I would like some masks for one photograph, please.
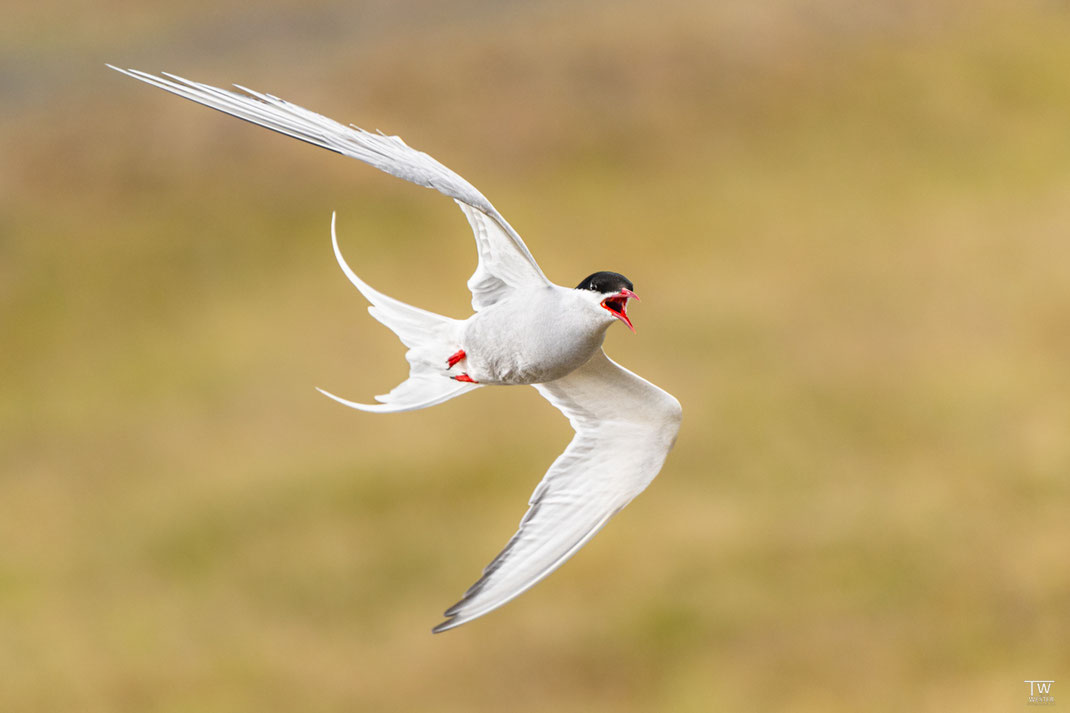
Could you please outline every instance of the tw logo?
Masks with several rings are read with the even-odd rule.
[[[1030,691],[1028,703],[1032,704],[1051,705],[1055,703],[1055,699],[1051,692],[1051,690],[1054,680],[1028,680],[1023,682],[1030,684]]]

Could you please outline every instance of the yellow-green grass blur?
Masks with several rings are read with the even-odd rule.
[[[1070,684],[1070,14],[1066,2],[563,2],[273,0],[266,3],[8,3],[0,45],[0,708],[12,713],[247,713],[363,711],[1007,711],[1026,706],[1029,679],[1053,679],[1058,702]],[[639,335],[612,328],[606,348],[614,358],[680,397],[686,413],[679,441],[657,481],[561,570],[507,607],[443,636],[428,632],[512,533],[537,480],[571,435],[566,421],[530,388],[486,389],[424,412],[378,417],[345,409],[317,394],[316,385],[359,401],[392,388],[406,373],[401,344],[368,314],[330,255],[329,216],[337,209],[341,244],[356,272],[387,294],[451,316],[466,317],[474,248],[464,219],[449,200],[361,165],[196,106],[106,70],[104,62],[266,90],[333,117],[400,135],[474,182],[517,227],[552,280],[571,285],[598,268],[628,274],[644,301],[631,309]]]

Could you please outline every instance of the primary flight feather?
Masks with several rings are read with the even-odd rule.
[[[455,200],[470,223],[477,244],[478,266],[468,282],[474,314],[460,321],[411,306],[376,291],[356,275],[341,255],[332,216],[332,241],[336,259],[349,280],[371,304],[368,311],[408,346],[409,378],[372,404],[356,403],[322,391],[330,398],[358,410],[382,413],[424,409],[486,385],[531,385],[569,419],[576,435],[537,485],[517,531],[433,632],[454,628],[502,606],[546,577],[590,540],[606,522],[645,488],[659,472],[678,434],[682,407],[673,396],[610,360],[601,348],[607,328],[617,320],[634,330],[626,309],[629,299],[637,298],[630,280],[615,272],[596,271],[571,289],[549,282],[517,232],[475,187],[427,154],[413,149],[398,138],[343,125],[276,97],[239,87],[241,94],[166,74],[162,76],[110,67],[129,76],[230,115],[362,161],[396,177],[434,189]]]

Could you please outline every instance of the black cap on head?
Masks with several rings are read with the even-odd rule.
[[[584,279],[576,288],[591,290],[601,294],[614,293],[618,292],[622,289],[633,290],[633,283],[624,276],[615,272],[605,271],[601,271],[593,274]]]

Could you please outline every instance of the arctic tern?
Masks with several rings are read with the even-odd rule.
[[[535,489],[517,532],[456,604],[445,611],[446,620],[432,629],[437,633],[460,625],[498,608],[532,587],[573,555],[655,478],[677,438],[682,408],[675,397],[612,361],[601,348],[607,328],[618,320],[635,332],[626,307],[636,295],[631,281],[618,273],[599,270],[570,289],[548,281],[519,235],[483,195],[467,181],[425,153],[412,149],[397,137],[346,126],[281,99],[235,85],[243,94],[168,75],[160,76],[108,66],[116,71],[222,112],[364,162],[388,174],[436,190],[455,200],[469,221],[476,240],[478,266],[468,282],[474,314],[460,321],[405,304],[373,289],[353,272],[341,254],[332,215],[332,240],[335,258],[349,280],[371,304],[368,312],[396,334],[408,348],[409,378],[373,404],[356,403],[319,390],[345,406],[376,413],[400,412],[430,407],[486,385],[531,385],[567,417],[576,434]]]

